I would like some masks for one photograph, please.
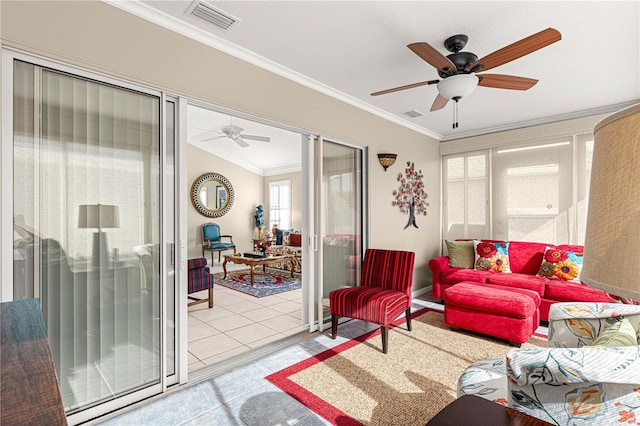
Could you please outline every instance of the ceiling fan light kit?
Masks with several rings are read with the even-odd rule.
[[[437,89],[441,96],[447,99],[451,99],[458,100],[471,94],[477,86],[479,79],[475,74],[457,74],[442,80],[437,85]]]
[[[446,56],[442,54],[426,42],[411,43],[407,47],[423,60],[435,68],[442,80],[430,80],[406,85],[372,93],[371,96],[376,96],[433,84],[437,84],[438,94],[432,105],[431,112],[443,109],[450,99],[456,102],[454,109],[454,128],[458,128],[457,117],[457,102],[462,98],[471,94],[478,85],[486,87],[514,90],[527,90],[536,84],[537,80],[529,78],[508,75],[494,74],[475,74],[497,67],[534,52],[560,40],[561,36],[560,32],[552,28],[548,28],[502,48],[480,59],[474,53],[461,51],[467,44],[468,36],[463,34],[454,35],[446,39],[444,43],[445,48],[452,53]]]

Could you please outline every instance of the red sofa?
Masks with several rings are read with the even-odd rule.
[[[511,273],[504,273],[471,269],[449,267],[449,256],[437,257],[429,261],[429,266],[432,271],[432,296],[438,300],[444,300],[444,289],[463,281],[491,284],[527,289],[536,291],[541,296],[540,311],[540,320],[548,322],[550,305],[557,302],[611,302],[612,300],[607,293],[583,284],[551,279],[537,275],[547,244],[541,243],[510,241],[509,248],[509,260]],[[574,245],[557,245],[559,249],[575,251],[583,251],[583,247]],[[494,242],[496,240],[485,240]]]

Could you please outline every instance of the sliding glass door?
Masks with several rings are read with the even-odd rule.
[[[40,298],[66,415],[72,415],[146,389],[146,394],[162,391],[163,375],[175,374],[175,292],[173,268],[175,227],[173,221],[175,101],[162,102],[160,95],[117,86],[21,61],[13,60],[13,299]],[[163,368],[164,350],[163,335],[168,342],[167,367]],[[163,123],[168,132],[165,142],[162,133]]]
[[[366,200],[363,188],[364,176],[365,149],[323,140],[320,147],[321,165],[319,169],[320,192],[316,199],[320,206],[320,233],[319,250],[321,254],[320,275],[321,298],[319,318],[325,321],[330,317],[328,296],[330,291],[346,286],[358,286],[360,279],[360,268],[365,244],[363,240],[365,219],[364,215]]]

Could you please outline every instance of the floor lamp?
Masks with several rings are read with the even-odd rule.
[[[119,211],[118,206],[112,205],[94,204],[96,205],[79,205],[79,212],[78,228],[97,228],[99,232],[95,232],[93,236],[92,255],[92,266],[107,265],[109,260],[106,233],[102,231],[103,229],[119,227]]]
[[[583,266],[580,278],[582,282],[611,294],[636,301],[640,300],[640,103],[605,118],[596,125],[594,131],[594,145]]]

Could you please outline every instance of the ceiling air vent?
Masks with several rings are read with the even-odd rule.
[[[195,16],[215,25],[223,30],[227,31],[240,20],[228,13],[223,11],[218,8],[200,0],[195,0],[186,11],[185,14]]]
[[[423,113],[415,109],[402,113],[405,115],[411,118],[416,118],[424,115]]]

